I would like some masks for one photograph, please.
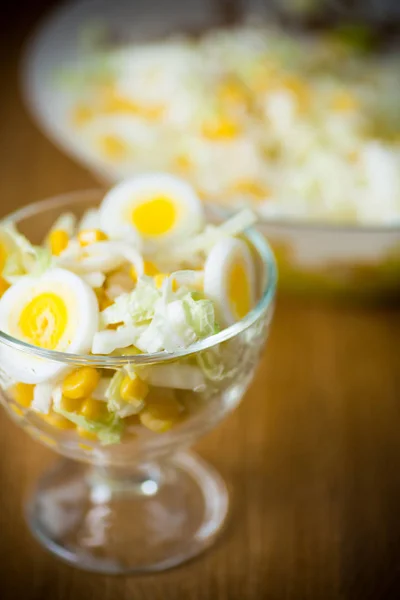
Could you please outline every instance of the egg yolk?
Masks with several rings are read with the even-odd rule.
[[[231,268],[228,278],[228,296],[232,311],[236,318],[241,319],[247,315],[251,308],[251,302],[250,285],[244,262],[235,262]]]
[[[155,237],[163,235],[172,229],[176,222],[177,218],[177,208],[172,199],[163,196],[159,196],[135,206],[132,212],[132,223],[142,235],[150,237]]]
[[[21,312],[19,320],[19,327],[24,337],[28,342],[45,349],[54,350],[58,345],[66,329],[68,321],[68,313],[66,305],[61,297],[53,293],[42,293],[34,298],[25,306]]]

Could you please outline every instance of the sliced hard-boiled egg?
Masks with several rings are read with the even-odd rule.
[[[221,240],[212,249],[207,258],[204,269],[204,294],[215,302],[218,316],[222,324],[229,325],[242,319],[254,307],[256,298],[256,287],[255,266],[249,249],[245,242],[239,239],[230,237]]]
[[[0,330],[13,337],[43,349],[77,354],[90,352],[93,337],[98,328],[99,309],[96,295],[88,284],[72,272],[59,268],[47,270],[41,277],[24,277],[7,290],[0,301]],[[55,377],[66,367],[63,363],[38,357],[26,352],[15,350],[2,345],[0,359],[3,367],[13,379],[26,383],[39,383]]]
[[[110,190],[104,199],[100,208],[101,227],[111,237],[120,237],[129,226],[146,242],[157,245],[174,240],[178,241],[189,237],[204,227],[204,216],[201,202],[190,185],[178,178],[168,174],[141,175],[122,182]]]

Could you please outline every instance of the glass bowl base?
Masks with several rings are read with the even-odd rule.
[[[129,472],[125,469],[107,469],[64,460],[42,478],[27,505],[27,519],[34,536],[49,550],[73,566],[90,571],[108,574],[127,574],[160,571],[179,565],[200,553],[212,544],[224,524],[228,509],[228,493],[222,478],[210,465],[191,453],[179,453],[160,463],[153,463]]]

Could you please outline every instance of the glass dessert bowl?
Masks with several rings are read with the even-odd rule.
[[[196,555],[211,544],[223,526],[228,510],[228,495],[223,481],[213,468],[186,450],[192,443],[215,426],[238,404],[251,381],[267,336],[272,316],[276,281],[275,263],[270,248],[262,235],[250,229],[245,235],[255,261],[257,276],[257,300],[254,307],[245,317],[217,333],[176,351],[135,354],[121,351],[119,355],[73,354],[36,347],[0,331],[2,403],[11,417],[31,435],[66,458],[40,480],[27,505],[27,519],[33,533],[44,546],[61,558],[78,567],[97,572],[117,574],[163,570],[181,563]],[[108,429],[82,427],[81,416],[91,423],[100,418],[97,412],[106,410],[94,398],[78,399],[88,394],[94,372],[101,377],[123,372],[128,374],[131,370],[152,375],[145,378],[146,396],[141,409],[117,424],[104,419]],[[41,243],[56,219],[66,211],[80,217],[90,208],[98,205],[102,195],[98,190],[67,195],[30,205],[8,217],[33,243]],[[38,369],[48,368],[63,372],[62,398],[64,413],[50,410],[45,414],[31,408],[35,398],[34,385],[23,380],[27,360],[31,366],[37,360]],[[220,223],[219,212],[208,206],[207,221],[213,223]],[[15,382],[15,368],[22,374],[21,381]]]

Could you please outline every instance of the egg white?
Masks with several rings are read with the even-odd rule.
[[[25,276],[7,290],[0,300],[0,330],[17,339],[31,344],[31,340],[25,337],[21,328],[20,319],[23,310],[34,298],[47,293],[53,294],[62,299],[67,311],[67,320],[61,336],[53,350],[69,353],[84,354],[90,351],[93,337],[98,328],[99,309],[96,295],[88,284],[75,274],[60,268],[55,268],[48,271],[40,277],[33,277]],[[27,352],[10,348],[3,343],[0,347],[0,361],[4,369],[10,377],[16,381],[34,384],[56,378],[63,371],[68,367],[63,363],[41,358]]]
[[[236,313],[231,299],[229,296],[230,277],[232,268],[238,263],[242,265],[246,275],[249,297],[249,309],[254,307],[256,299],[256,279],[255,266],[249,249],[245,242],[236,238],[225,238],[216,244],[211,250],[207,258],[204,268],[204,291],[207,297],[214,301],[216,308],[217,315],[221,324],[226,325],[230,325],[241,319]]]

